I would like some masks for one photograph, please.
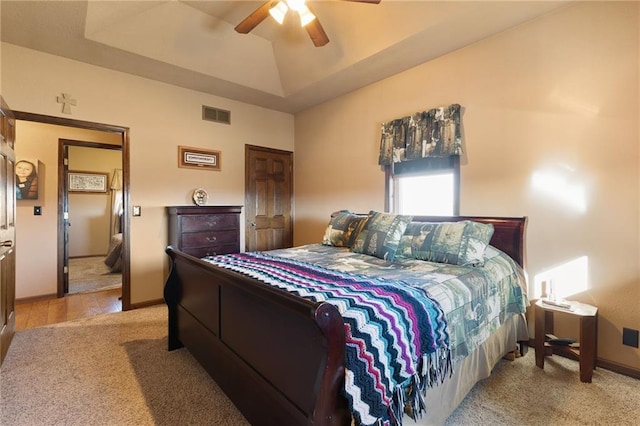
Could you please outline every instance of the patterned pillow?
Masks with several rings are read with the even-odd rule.
[[[352,247],[351,251],[375,256],[389,261],[393,260],[401,238],[404,233],[407,226],[412,221],[412,216],[400,215],[371,211],[367,220],[362,229],[358,234]]]
[[[331,214],[331,219],[325,231],[323,238],[322,244],[340,247],[351,247],[358,233],[366,221],[368,217],[367,215],[359,215],[350,213],[347,209]]]
[[[438,223],[420,222],[411,222],[407,227],[399,245],[397,255],[402,257],[463,266],[480,266],[484,264],[484,253],[494,232],[493,225],[469,221],[462,221],[458,222],[442,222]]]

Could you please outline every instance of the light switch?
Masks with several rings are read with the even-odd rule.
[[[133,206],[132,211],[132,215],[135,216],[141,216],[141,206]]]

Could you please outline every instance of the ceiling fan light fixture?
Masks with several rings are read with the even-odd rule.
[[[286,0],[288,7],[297,12],[301,12],[303,9],[307,9],[306,5],[305,4],[305,0]]]
[[[301,26],[305,26],[311,22],[315,19],[316,19],[315,15],[310,11],[306,5],[302,5],[304,6],[298,11],[300,18]]]
[[[285,17],[288,11],[288,7],[286,3],[283,1],[279,1],[275,6],[270,9],[269,10],[269,14],[281,25],[283,24],[284,20]]]

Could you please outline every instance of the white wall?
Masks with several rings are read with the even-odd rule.
[[[142,206],[142,216],[131,218],[131,303],[137,304],[160,299],[168,264],[164,249],[167,243],[167,229],[166,206],[192,204],[191,195],[194,188],[201,187],[209,192],[209,205],[242,205],[244,201],[244,145],[249,144],[293,151],[293,115],[286,114],[97,67],[4,43],[2,47],[2,63],[3,95],[10,106],[15,110],[129,127],[131,139],[130,163],[131,167],[130,195],[132,205]],[[222,171],[216,172],[177,168],[178,144],[221,151]],[[201,121],[202,104],[232,111],[232,125],[226,125]],[[55,97],[65,92],[78,101],[70,116],[62,114]],[[41,294],[55,293],[55,284],[49,284]]]
[[[296,115],[295,220],[295,245],[319,241],[332,211],[345,208],[360,212],[384,208],[384,174],[377,164],[381,123],[425,109],[455,103],[463,105],[462,119],[464,154],[461,160],[461,215],[528,216],[527,247],[531,297],[539,294],[539,282],[552,269],[584,256],[589,263],[578,269],[587,275],[583,283],[576,272],[558,279],[557,287],[562,290],[579,283],[588,286],[572,298],[599,306],[598,357],[640,369],[640,350],[622,345],[622,327],[640,329],[639,148],[639,15],[637,2],[580,2]],[[534,177],[542,175],[552,184],[538,188]]]

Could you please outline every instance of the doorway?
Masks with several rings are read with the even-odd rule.
[[[122,262],[121,258],[123,242],[122,231],[123,206],[122,199],[122,146],[101,143],[63,139],[59,139],[59,151],[58,168],[64,170],[65,179],[59,181],[59,193],[62,197],[64,223],[63,232],[64,248],[62,261],[64,294],[75,294],[121,288],[122,280]]]
[[[129,128],[120,126],[75,120],[16,111],[14,113],[16,120],[20,120],[66,127],[72,129],[81,129],[114,134],[121,142],[119,146],[121,150],[122,162],[122,209],[123,213],[121,223],[123,244],[121,257],[122,271],[122,310],[131,310],[130,285],[130,263],[129,236],[130,230],[129,203],[129,177],[130,173],[129,158]],[[65,222],[63,196],[58,188],[57,213],[57,241],[56,245],[57,271],[57,297],[64,297],[65,293],[64,282],[65,272],[64,268],[65,250]],[[58,182],[64,182],[66,177],[64,167],[57,167]],[[60,152],[57,157],[60,158]]]

